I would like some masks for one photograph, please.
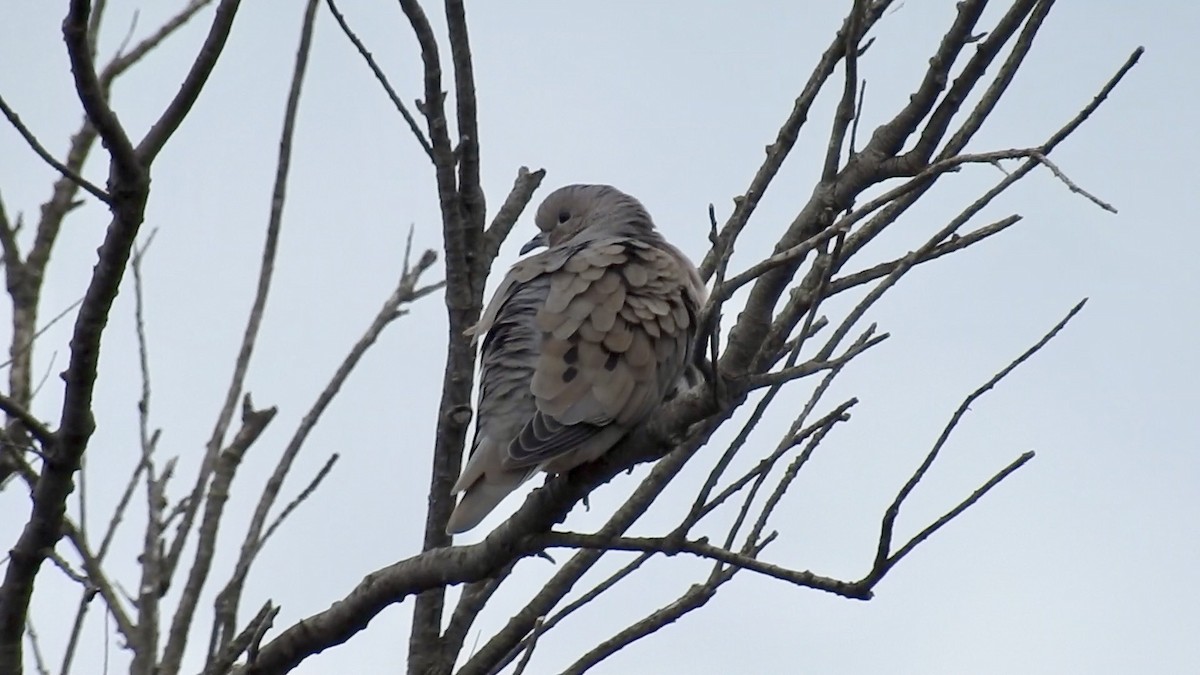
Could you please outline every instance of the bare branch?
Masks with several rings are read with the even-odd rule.
[[[830,227],[808,239],[779,253],[773,255],[753,265],[743,272],[717,285],[714,290],[712,297],[718,301],[722,301],[731,297],[734,292],[746,284],[760,277],[765,273],[785,264],[801,260],[814,250],[845,231],[835,227]]]
[[[493,218],[484,235],[483,260],[489,267],[499,252],[500,248],[531,199],[533,194],[540,185],[545,175],[545,170],[541,169],[531,172],[525,167],[520,167],[516,180],[505,201]]]
[[[836,423],[844,420],[847,415],[843,415],[829,419],[828,423],[816,427],[807,441],[804,448],[789,465],[762,507],[754,524],[745,539],[743,550],[757,545],[769,519],[798,475],[800,470],[806,465],[816,448],[820,445]],[[745,520],[756,491],[765,479],[766,474],[762,473],[743,503],[743,508],[734,524],[730,529],[726,544],[727,549],[731,547],[740,524]],[[785,437],[783,441],[793,447],[804,441],[803,437],[797,435],[791,438]],[[774,536],[773,532],[768,539]]]
[[[88,23],[88,33],[90,45],[90,51],[93,57],[95,56],[100,29],[107,5],[107,0],[97,0],[93,8],[92,14]]]
[[[106,603],[108,612],[115,621],[118,633],[128,644],[136,639],[136,627],[117,592],[117,588],[104,571],[97,557],[93,554],[77,528],[69,519],[64,519],[62,524],[63,535],[71,544],[80,560],[89,585],[95,588]],[[92,592],[90,588],[84,592]]]
[[[137,158],[148,165],[159,153],[190,111],[204,86],[223,49],[241,0],[221,0],[216,9],[209,32],[189,71],[174,98],[137,146]],[[87,0],[73,0],[78,2]]]
[[[200,10],[212,3],[213,0],[191,0],[181,10],[158,27],[153,33],[142,40],[126,53],[123,48],[105,66],[99,74],[99,81],[105,91],[109,89],[116,78],[125,72],[189,22]],[[97,2],[96,9],[101,7],[102,2]]]
[[[464,12],[460,2],[446,1],[447,24],[454,71],[459,136],[457,149],[452,146],[449,134],[438,42],[419,0],[398,0],[420,46],[423,69],[423,101],[418,107],[426,119],[432,148],[442,225],[446,287],[445,300],[450,331],[430,476],[429,498],[422,549],[429,550],[447,546],[452,542],[445,529],[455,500],[449,492],[459,473],[469,420],[476,350],[463,332],[478,320],[490,260],[481,260],[478,255],[484,240],[484,199],[479,180],[479,153],[473,76]],[[432,588],[416,601],[410,637],[407,670],[412,675],[422,675],[444,669],[439,633],[444,610],[444,588]]]
[[[97,565],[103,562],[110,545],[123,518],[124,513],[132,497],[142,472],[146,469],[145,456],[140,456],[116,506],[115,506],[100,546],[95,555]],[[60,670],[60,675],[68,675],[73,661],[87,611],[96,591],[92,589],[85,589],[77,606],[74,619]]]
[[[578,581],[601,557],[605,550],[580,550],[552,576],[520,611],[513,615],[503,629],[477,651],[459,671],[459,675],[481,675],[491,672],[496,663],[510,660],[517,655],[516,646],[526,639],[537,619],[548,614],[571,590]],[[719,421],[706,421],[672,451],[652,466],[649,473],[626,501],[609,519],[596,535],[610,537],[620,536],[639,518],[715,429],[726,417],[721,415]],[[518,513],[506,523],[519,525],[523,517],[522,513],[540,498],[549,493],[536,493]],[[707,393],[698,393],[696,399],[711,403],[712,399]],[[644,445],[651,442],[645,436],[640,440],[626,442]],[[673,405],[681,405],[683,398],[673,400]],[[491,536],[498,537],[497,532],[505,530],[504,524]],[[562,515],[555,517],[553,522],[561,521]],[[553,491],[554,483],[546,486]],[[639,447],[625,444],[624,448]],[[732,415],[732,408],[725,413]]]
[[[844,61],[845,74],[842,96],[836,108],[823,167],[821,180],[825,182],[833,180],[838,173],[840,156],[851,123],[855,118],[855,98],[858,85],[857,63],[859,46],[862,36],[862,22],[868,3],[864,0],[854,0],[846,22],[845,34]]]
[[[747,383],[750,389],[783,384],[819,372],[843,366],[858,355],[870,348],[889,338],[891,334],[883,333],[849,349],[839,357],[826,360],[811,360],[800,365],[785,368],[781,370],[762,374],[750,377]]]
[[[210,478],[233,417],[237,402],[242,395],[245,379],[256,344],[272,282],[284,209],[296,118],[311,45],[311,37],[315,21],[316,5],[310,0],[306,8],[284,115],[268,221],[254,297],[225,398],[206,447],[204,457],[181,520],[164,563],[164,576],[169,579],[173,577],[189,534],[203,499],[204,490]]]
[[[265,541],[264,530],[268,516],[296,457],[316,424],[362,358],[388,325],[401,316],[400,307],[425,290],[416,288],[419,279],[436,262],[436,254],[428,249],[410,270],[402,276],[396,288],[385,302],[368,328],[352,348],[303,418],[281,455],[260,496],[246,533],[232,575],[215,600],[215,622],[220,638],[216,646],[223,649],[233,637],[237,609],[245,582],[254,561]]]
[[[12,125],[40,158],[65,177],[72,181],[106,204],[111,202],[111,197],[103,190],[85,179],[69,167],[60,162],[44,148],[32,132],[22,121],[15,111],[14,111],[0,95],[0,110]]]
[[[267,528],[261,538],[260,547],[265,544],[285,520],[295,509],[312,495],[328,475],[340,457],[338,453],[333,453],[305,488],[290,502],[286,506]]]
[[[153,455],[158,435],[149,431],[151,388],[148,340],[146,336],[142,262],[158,230],[152,230],[141,247],[134,250],[130,262],[133,277],[135,326],[142,388],[138,408],[139,436],[141,454],[146,476],[147,517],[140,560],[141,572],[137,601],[138,618],[136,642],[129,644],[135,655],[130,670],[137,675],[154,675],[157,665],[159,638],[159,599],[166,589],[169,580],[162,575],[163,549],[163,513],[166,505],[165,488],[166,474],[160,479],[156,474]]]
[[[1061,181],[1066,185],[1071,192],[1081,195],[1104,210],[1114,214],[1117,214],[1117,209],[1110,204],[1098,198],[1089,192],[1081,188],[1062,172],[1057,165],[1040,152],[1033,153],[1034,159],[1046,166]]]
[[[1024,453],[1003,469],[998,472],[979,488],[952,509],[925,528],[905,544],[890,555],[886,562],[888,568],[893,566],[909,553],[933,534],[979,500],[988,492],[1006,478],[1020,468],[1035,456],[1035,452],[1029,451]]]
[[[124,129],[113,110],[108,106],[106,93],[98,78],[89,43],[89,28],[90,0],[71,0],[69,13],[62,27],[77,91],[79,98],[92,125],[98,132],[112,159],[113,168],[123,180],[136,184],[145,181],[144,170]]]
[[[715,594],[718,588],[729,580],[741,568],[729,567],[723,572],[702,584],[694,584],[676,600],[621,630],[615,635],[583,655],[561,675],[581,675],[595,665],[632,643],[656,632],[663,627],[672,623],[680,617],[705,605]]]
[[[755,466],[723,489],[715,497],[708,498],[711,488],[700,495],[689,514],[688,522],[697,522],[714,510],[753,481],[752,493],[756,491],[768,473],[785,453],[822,430],[830,428],[836,423],[848,421],[850,417],[848,410],[859,402],[857,398],[851,398],[838,406],[821,418],[801,430],[794,430],[797,424],[793,424],[783,442],[779,443],[773,452],[759,461]],[[802,424],[820,396],[818,390],[795,421]],[[827,381],[837,374],[836,370],[827,375]],[[710,478],[715,488],[715,479]]]
[[[79,298],[57,314],[49,321],[34,333],[30,342],[22,347],[21,351],[24,353],[28,352],[32,349],[34,341],[61,320],[67,316],[76,308],[82,304],[84,298]],[[7,367],[13,363],[15,359],[11,358],[0,364],[0,368]]]
[[[581,657],[565,671],[563,675],[581,675],[595,665],[636,641],[653,634],[662,628],[676,621],[681,617],[707,604],[715,595],[718,590],[743,568],[735,566],[723,566],[718,562],[705,582],[693,585],[675,601],[650,614],[644,618],[628,626]],[[771,541],[769,537],[747,553],[756,555]]]
[[[400,113],[413,135],[428,157],[433,161],[433,150],[424,133],[397,94],[384,73],[379,67],[370,52],[348,25],[343,15],[337,7],[334,0],[326,0],[326,4],[342,31],[351,42],[364,60],[396,109]]]
[[[148,193],[149,162],[186,113],[218,56],[237,0],[223,0],[211,35],[221,39],[209,41],[175,102],[186,101],[186,105],[172,105],[164,117],[170,130],[158,134],[153,152],[136,153],[115,113],[109,106],[94,67],[89,31],[91,6],[88,0],[72,0],[62,27],[78,95],[89,118],[110,152],[111,221],[72,334],[70,363],[64,375],[65,393],[55,451],[47,457],[33,493],[33,513],[14,547],[0,592],[0,672],[20,669],[20,636],[38,568],[62,532],[66,499],[94,426],[91,403],[97,373],[100,341],[135,238],[142,221]],[[47,247],[39,253],[48,258]],[[38,239],[45,242],[41,230]]]
[[[885,513],[881,526],[881,532],[873,569],[879,571],[888,569],[894,562],[889,562],[894,526],[902,505],[932,465],[951,434],[974,402],[990,390],[1019,366],[1039,351],[1055,337],[1086,304],[1086,298],[1072,308],[1067,315],[1035,344],[964,399],[921,464],[900,490]],[[1029,459],[1032,455],[1016,462],[978,491],[978,495],[951,513],[958,514],[994,485]],[[936,527],[930,530],[929,534],[945,523],[935,523]]]
[[[479,239],[484,233],[485,201],[480,179],[480,161],[479,136],[474,76],[464,4],[462,0],[445,0],[447,29],[454,72],[455,100],[457,116],[458,144],[455,151],[458,165],[458,193],[459,208],[466,225],[463,232],[468,250],[476,250]]]
[[[268,600],[241,632],[213,659],[209,663],[203,671],[203,675],[225,675],[229,673],[234,663],[242,654],[253,648],[256,643],[270,627],[281,608]],[[251,664],[256,654],[252,653],[249,660]]]
[[[669,556],[685,553],[713,560],[762,574],[799,586],[816,589],[854,599],[869,599],[869,595],[853,584],[803,571],[791,570],[710,544],[704,538],[692,541],[681,539],[677,540],[667,537],[623,537],[609,538],[576,533],[553,531],[533,539],[539,544],[549,548],[560,547],[660,553]]]
[[[85,575],[73,569],[69,563],[56,552],[50,552],[47,557],[65,576],[84,587],[85,592],[95,593],[95,587]]]
[[[1020,215],[1012,215],[963,235],[952,234],[947,240],[931,249],[928,253],[918,256],[912,265],[916,266],[968,247],[991,236],[1001,232],[1022,220]],[[835,279],[830,283],[829,296],[835,295],[849,289],[895,272],[904,262],[904,257],[875,265],[864,270]]]
[[[35,667],[39,675],[50,675],[49,670],[47,666],[40,647],[39,637],[31,620],[26,619],[26,631],[31,651],[34,657]]]
[[[838,33],[823,54],[802,91],[795,101],[793,109],[781,127],[774,142],[767,147],[767,157],[754,176],[746,192],[735,200],[735,208],[718,236],[722,244],[706,255],[699,267],[702,278],[707,281],[715,270],[718,260],[712,252],[728,255],[732,250],[736,239],[748,222],[758,203],[797,141],[801,129],[807,120],[811,107],[838,63],[845,55],[846,37],[849,33],[853,17],[847,17]],[[870,4],[866,15],[861,17],[859,35],[865,35],[891,4],[891,0],[880,0]]]
[[[489,578],[474,582],[465,586],[441,639],[442,652],[449,658],[460,653],[466,638],[478,614],[485,606],[503,581],[511,572],[513,565],[509,565]]]
[[[16,232],[20,225],[20,214],[15,225],[10,221],[2,198],[0,198],[0,251],[3,255],[2,259],[6,268],[17,267],[23,265],[19,248],[16,239]]]
[[[0,409],[10,416],[19,420],[25,427],[43,446],[47,451],[56,445],[56,434],[35,416],[8,396],[0,393]]]
[[[901,150],[906,139],[916,131],[921,122],[932,110],[939,94],[945,89],[950,71],[960,52],[968,43],[973,30],[987,4],[985,0],[964,0],[956,5],[957,15],[953,23],[943,36],[941,43],[929,62],[929,67],[906,105],[888,122],[876,129],[862,154],[892,157]],[[1025,0],[1024,4],[1032,4]]]
[[[517,666],[514,675],[522,675],[527,667],[542,631],[543,620],[539,619],[535,624],[534,628],[525,644],[522,657]]]
[[[209,572],[216,549],[216,536],[233,478],[245,454],[273,419],[277,412],[275,407],[254,410],[249,394],[243,398],[242,425],[229,446],[219,454],[213,473],[213,480],[208,490],[204,513],[199,528],[195,559],[189,572],[164,647],[159,670],[167,675],[174,675],[179,669],[195,609]]]

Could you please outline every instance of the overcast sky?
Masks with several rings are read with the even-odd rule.
[[[975,406],[900,518],[901,535],[918,531],[1023,451],[1037,458],[894,569],[869,603],[849,601],[742,572],[708,606],[595,668],[596,673],[1186,673],[1200,669],[1200,591],[1190,578],[1200,566],[1199,276],[1195,215],[1200,7],[1192,3],[1060,2],[1004,101],[968,149],[979,151],[1037,145],[1085,106],[1138,44],[1147,54],[1110,99],[1052,158],[1073,180],[1121,210],[1106,214],[1040,169],[988,208],[971,228],[1019,212],[1025,221],[997,238],[915,271],[866,317],[893,335],[844,373],[824,409],[854,394],[862,401],[815,455],[774,518],[781,535],[764,559],[848,580],[862,576],[872,560],[880,515],[963,397],[1034,342],[1083,296],[1088,307],[1058,339]],[[494,209],[521,165],[548,169],[544,190],[574,182],[609,182],[641,198],[669,238],[698,260],[707,247],[707,204],[728,216],[850,2],[554,2],[468,3],[479,98],[484,188]],[[420,248],[441,246],[431,166],[328,13],[321,12],[302,104],[277,274],[259,346],[247,383],[257,405],[281,410],[238,474],[211,583],[224,584],[259,487],[304,412],[397,281],[407,228]],[[159,231],[145,266],[155,425],[164,428],[160,454],[181,457],[174,496],[182,495],[217,415],[249,305],[268,211],[282,113],[303,4],[247,2],[206,91],[156,165],[145,228]],[[441,295],[424,299],[385,333],[310,438],[282,498],[290,499],[334,451],[342,457],[328,481],[269,544],[251,577],[243,617],[269,598],[283,605],[276,629],[329,606],[370,571],[418,552],[445,336]],[[6,0],[0,31],[0,91],[47,146],[60,154],[81,118],[59,32],[66,2]],[[138,386],[131,292],[119,296],[105,340],[96,405],[99,427],[87,454],[90,525],[101,528],[136,458]],[[905,1],[882,21],[860,66],[868,84],[863,123],[866,132],[903,106],[954,13],[953,1]],[[621,627],[670,601],[709,571],[702,561],[663,558],[540,641],[530,672],[556,673]],[[735,271],[760,258],[811,192],[839,84],[820,100],[796,150],[739,242]],[[118,84],[113,105],[136,138],[169,100],[206,30],[209,12]],[[979,165],[954,176],[863,253],[856,270],[915,248],[1001,175]],[[351,642],[305,662],[300,673],[402,673],[411,603],[388,609]],[[50,318],[82,295],[108,217],[93,199],[68,219],[49,273],[41,313]],[[421,87],[417,47],[395,2],[344,2],[344,10],[407,101]],[[0,189],[8,212],[32,224],[55,176],[6,124],[0,124]],[[79,591],[49,566],[39,578],[32,617],[56,664]],[[35,403],[38,416],[57,420],[69,327],[65,321],[39,339],[36,373],[50,373]],[[527,560],[477,623],[483,643],[551,570],[545,561]],[[177,3],[112,0],[101,54],[114,51],[136,10],[139,36],[173,12]],[[584,531],[600,522],[645,473],[644,467],[601,488],[565,525]],[[811,387],[797,384],[752,441],[750,451],[767,452]],[[27,499],[14,482],[0,496],[0,543],[10,548],[27,514]],[[109,565],[132,593],[141,521],[132,515]],[[682,484],[634,528],[638,534],[662,534],[691,501]],[[93,610],[75,673],[99,673],[106,631]],[[510,265],[533,225],[524,217],[496,265]],[[681,479],[693,485],[724,447],[714,442]],[[193,648],[207,643],[211,594],[200,609]],[[520,503],[513,498],[466,541],[476,540]],[[106,163],[92,160],[84,174],[103,184]],[[127,659],[112,638],[112,673]]]

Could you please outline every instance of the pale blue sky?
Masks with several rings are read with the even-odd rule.
[[[1121,209],[1115,217],[1072,194],[1046,171],[1037,171],[981,214],[975,226],[1018,212],[1026,219],[997,239],[915,271],[866,317],[893,335],[849,369],[826,401],[860,397],[853,421],[831,433],[774,518],[781,535],[764,559],[849,580],[865,573],[873,554],[879,516],[964,395],[1034,342],[1083,296],[1090,304],[1058,340],[975,406],[900,519],[902,534],[918,530],[1023,451],[1037,450],[1036,459],[896,568],[869,603],[847,601],[743,573],[708,606],[594,669],[598,673],[1187,673],[1200,668],[1200,592],[1188,579],[1200,565],[1200,463],[1197,230],[1191,207],[1196,179],[1200,7],[1182,2],[1105,2],[1059,2],[1010,93],[969,149],[979,151],[1038,144],[1084,106],[1137,45],[1146,45],[1144,59],[1094,117],[1052,157],[1073,180]],[[546,188],[573,182],[609,182],[641,198],[669,238],[698,260],[706,248],[708,202],[723,216],[744,189],[849,2],[468,3],[478,84],[484,185],[492,208],[501,203],[520,164],[547,168]],[[274,291],[248,386],[257,404],[281,410],[238,474],[213,579],[223,584],[258,488],[313,398],[396,282],[406,228],[414,223],[416,247],[440,246],[431,167],[351,46],[322,10],[303,100]],[[157,164],[146,226],[160,229],[146,267],[155,424],[165,429],[159,452],[180,457],[180,476],[190,476],[215,419],[248,308],[268,209],[281,116],[300,23],[301,3],[245,3],[208,88]],[[312,435],[284,493],[290,499],[333,451],[343,455],[325,487],[299,510],[262,555],[242,606],[249,612],[268,597],[283,605],[277,627],[328,607],[369,571],[416,552],[419,542],[445,332],[440,296],[422,301],[384,335]],[[59,153],[81,118],[59,33],[65,2],[7,0],[0,33],[0,89],[48,147]],[[92,523],[112,505],[135,458],[137,380],[131,293],[123,292],[106,338],[97,397],[98,430],[87,456]],[[669,601],[707,573],[707,564],[678,557],[654,561],[638,576],[540,641],[530,672],[556,673],[614,631]],[[860,66],[868,82],[863,124],[867,131],[903,105],[954,10],[952,1],[905,2],[882,21]],[[735,270],[760,257],[810,193],[839,86],[830,88],[739,245]],[[136,137],[169,99],[206,29],[204,17],[119,83],[113,105]],[[955,175],[870,249],[854,269],[912,250],[1000,176],[985,165]],[[300,673],[401,673],[411,604],[387,610],[353,641],[306,662]],[[416,45],[395,3],[343,2],[344,10],[407,101],[421,92]],[[51,317],[81,295],[107,218],[92,200],[69,219],[49,273],[42,313]],[[34,218],[54,176],[7,125],[0,125],[0,188],[9,213]],[[52,568],[40,576],[33,612],[46,649],[57,657],[78,592]],[[486,640],[550,570],[538,560],[526,562],[477,624]],[[103,54],[114,50],[135,8],[144,32],[177,3],[112,0]],[[593,527],[632,487],[644,468],[595,492],[590,513],[571,514],[571,529]],[[682,484],[636,528],[640,534],[660,534],[690,501]],[[809,391],[801,383],[751,442],[765,453]],[[0,540],[10,547],[28,502],[12,484],[0,496]],[[131,590],[140,523],[133,516],[110,565]],[[65,364],[67,328],[58,325],[39,341],[38,368],[54,373]],[[105,629],[93,611],[76,673],[97,673]],[[56,420],[62,384],[51,375],[35,404],[38,415]],[[533,225],[525,217],[497,264],[508,265]],[[696,482],[723,447],[714,443],[682,479]],[[206,642],[212,596],[201,606],[194,647]],[[94,160],[84,173],[102,184],[106,168]],[[114,673],[126,658],[113,644]]]

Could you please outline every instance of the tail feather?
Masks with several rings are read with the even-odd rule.
[[[506,497],[518,486],[520,482],[497,482],[486,476],[468,487],[451,515],[446,528],[447,534],[459,534],[475,527]]]

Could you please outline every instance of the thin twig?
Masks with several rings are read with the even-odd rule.
[[[1081,195],[1104,210],[1114,214],[1118,213],[1117,209],[1110,204],[1098,198],[1091,193],[1081,188],[1062,172],[1060,168],[1053,162],[1040,152],[1034,152],[1032,155],[1034,159],[1046,166],[1058,179],[1066,185],[1071,192]]]
[[[194,561],[188,572],[180,598],[180,602],[172,619],[159,669],[167,675],[178,673],[194,614],[202,590],[206,582],[216,550],[216,535],[229,495],[229,489],[238,468],[246,453],[254,444],[277,413],[274,407],[258,410],[254,408],[248,393],[243,400],[242,425],[227,448],[219,453],[204,505],[204,510],[199,527]],[[229,626],[229,639],[233,638],[233,626]]]
[[[964,500],[924,529],[889,556],[885,564],[889,568],[895,565],[918,545],[923,542],[948,523],[974,504],[993,488],[1029,461],[1035,457],[1035,452],[1029,451],[1024,453],[996,474]]]
[[[432,250],[427,250],[399,281],[397,286],[376,315],[371,324],[351,349],[303,418],[282,453],[258,500],[231,576],[216,598],[214,622],[219,625],[221,638],[217,646],[222,649],[233,636],[237,608],[245,581],[252,565],[263,546],[266,521],[293,463],[311,432],[365,354],[376,341],[386,327],[401,316],[400,308],[414,299],[427,294],[434,285],[417,288],[418,279],[436,262],[437,256]]]
[[[64,575],[93,593],[95,592],[95,587],[86,575],[74,570],[68,562],[57,552],[50,552],[47,557]]]
[[[530,201],[533,194],[540,185],[546,173],[544,169],[529,171],[527,167],[522,166],[507,197],[496,213],[484,234],[484,243],[483,260],[489,267],[498,254],[500,247],[506,239],[520,216]]]
[[[123,45],[99,73],[99,82],[107,91],[118,77],[160,45],[169,37],[175,34],[205,7],[211,4],[213,0],[190,0],[184,7],[164,22],[152,33],[126,52]],[[97,3],[98,9],[101,3]],[[131,26],[130,35],[133,31]]]
[[[543,619],[538,619],[524,647],[522,658],[518,663],[513,675],[522,675],[524,672],[531,658],[540,636],[543,623]]]
[[[31,651],[33,655],[35,667],[39,675],[51,675],[48,668],[41,649],[39,637],[30,618],[26,618],[26,632]]]
[[[0,94],[0,110],[12,125],[39,157],[57,171],[106,204],[111,203],[111,197],[107,192],[91,183],[64,164],[60,162],[41,144],[33,133],[22,121],[17,113],[8,104]]]
[[[44,423],[18,403],[6,395],[0,393],[0,409],[10,416],[21,421],[27,430],[42,444],[44,449],[49,449],[54,447],[56,443],[56,435]]]
[[[800,430],[794,430],[798,423],[803,424],[815,403],[819,399],[820,387],[797,417],[788,433],[771,454],[760,460],[757,464],[710,499],[704,494],[704,501],[697,500],[697,504],[693,506],[692,517],[697,521],[711,513],[727,500],[753,481],[759,485],[767,474],[787,451],[804,442],[816,433],[833,425],[850,420],[849,409],[858,403],[858,398],[852,398],[844,402],[808,426]],[[835,370],[827,374],[827,382],[839,372]],[[824,386],[829,386],[823,381]]]
[[[405,121],[413,135],[428,157],[433,161],[433,150],[424,133],[396,92],[370,52],[346,22],[344,16],[337,7],[334,0],[326,0],[326,4],[342,31],[351,42],[371,70],[375,78],[383,88],[389,99]]]
[[[285,507],[270,525],[266,529],[261,539],[261,545],[265,544],[284,521],[295,509],[312,495],[328,475],[340,457],[339,453],[333,453],[305,488],[289,503]]]
[[[719,259],[714,253],[721,254],[732,249],[733,243],[745,227],[765,192],[769,187],[796,143],[801,129],[807,120],[810,109],[839,62],[845,55],[846,38],[853,18],[848,16],[843,22],[841,29],[823,53],[803,89],[795,101],[792,111],[780,128],[775,140],[767,149],[767,157],[756,172],[745,192],[735,200],[735,209],[721,229],[720,238],[722,246],[713,248],[699,266],[702,278],[708,280],[712,276]],[[891,4],[891,0],[879,0],[870,4],[866,15],[859,18],[859,35],[865,35]]]
[[[965,398],[953,415],[923,461],[897,494],[886,511],[881,524],[881,531],[873,569],[886,569],[891,551],[891,545],[894,527],[902,505],[935,461],[951,434],[974,402],[994,387],[1018,367],[1048,344],[1083,308],[1088,300],[1084,299],[1074,306],[1063,319],[1059,322],[1036,343]],[[1015,471],[1025,459],[1011,468]]]
[[[263,316],[273,273],[287,185],[296,118],[314,30],[317,2],[310,0],[306,5],[285,110],[266,238],[254,299],[226,398],[209,441],[191,497],[164,563],[166,578],[173,576],[187,538],[202,501],[201,496],[210,476],[218,471],[219,451],[232,418],[234,403],[240,396]],[[206,502],[204,519],[214,519],[206,526],[202,522],[196,557],[188,576],[184,593],[176,610],[162,658],[162,669],[166,675],[174,675],[179,669],[195,609],[209,570],[223,504],[214,503],[212,498],[218,479],[228,485],[247,445],[234,452],[224,451],[228,475],[215,478]],[[216,60],[201,61],[210,45],[219,51],[224,42],[238,5],[237,0],[222,0],[205,45],[180,92],[139,146],[139,155],[153,156],[177,127],[183,113],[192,105]],[[250,409],[247,396],[242,425],[257,427],[257,432],[248,437],[252,443],[274,414],[273,408],[256,413]]]
[[[256,644],[270,627],[281,608],[268,600],[254,617],[250,620],[242,631],[210,661],[203,671],[203,675],[227,675],[238,658],[253,647],[254,651],[248,658],[248,662],[252,662],[257,652]]]
[[[136,605],[138,612],[138,639],[130,646],[134,653],[131,669],[133,673],[153,673],[156,667],[159,641],[159,600],[170,581],[163,576],[163,512],[166,506],[165,489],[165,476],[160,480],[152,457],[159,434],[150,432],[151,373],[149,363],[149,349],[145,323],[145,307],[142,262],[157,233],[156,229],[150,232],[141,247],[135,247],[130,261],[134,290],[134,312],[141,386],[141,396],[138,403],[138,418],[140,451],[145,470],[147,517],[140,560],[141,574]]]
[[[890,337],[890,333],[884,333],[873,337],[860,345],[848,349],[841,356],[826,360],[811,360],[798,366],[788,367],[784,369],[750,377],[747,385],[752,389],[786,383],[819,372],[842,366],[868,349],[877,345]]]
[[[538,544],[546,547],[589,548],[611,550],[661,553],[668,556],[684,553],[717,561],[775,578],[795,585],[823,591],[853,599],[869,599],[870,596],[853,583],[821,576],[808,571],[792,570],[709,544],[706,539],[689,540],[666,537],[607,537],[568,532],[552,531],[534,539]]]
[[[28,344],[22,346],[22,351],[27,352],[32,349],[34,341],[61,320],[70,314],[76,308],[82,304],[83,298],[81,297],[57,314],[53,318],[34,333],[33,338]],[[8,360],[0,364],[0,369],[7,367],[13,363],[14,359],[10,357]]]

